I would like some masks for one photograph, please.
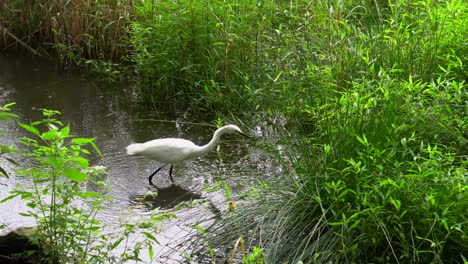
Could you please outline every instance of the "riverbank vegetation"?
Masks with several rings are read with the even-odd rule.
[[[17,184],[10,192],[10,196],[2,198],[1,203],[19,197],[26,202],[27,211],[21,213],[22,216],[34,218],[37,225],[27,239],[39,249],[22,252],[28,263],[122,263],[126,261],[141,261],[142,249],[152,257],[154,245],[158,242],[152,233],[157,233],[157,222],[173,216],[169,214],[163,214],[153,217],[157,210],[153,212],[151,217],[141,219],[137,221],[127,220],[111,229],[97,217],[102,208],[113,198],[105,194],[110,190],[102,176],[106,174],[106,169],[102,166],[89,166],[90,148],[101,155],[100,151],[94,142],[94,138],[86,138],[76,137],[71,134],[70,124],[66,125],[55,117],[61,112],[43,109],[43,119],[33,122],[29,124],[18,122],[19,126],[31,135],[20,139],[21,146],[17,149],[10,145],[7,149],[18,153],[30,163],[23,161],[21,165],[13,160],[9,159],[17,165],[16,174],[30,179],[30,184]],[[0,108],[0,116],[7,117],[9,122],[14,117],[10,112],[9,104]],[[129,241],[136,234],[140,234],[144,237],[137,243],[129,246]],[[2,255],[2,260],[12,263],[17,263],[16,255],[6,256]]]
[[[276,136],[264,139],[264,145],[283,169],[281,175],[261,184],[254,198],[243,201],[250,206],[239,206],[206,230],[211,254],[233,248],[241,236],[247,248],[261,247],[265,263],[391,262],[402,263],[465,263],[468,258],[468,176],[467,109],[468,5],[463,1],[360,1],[234,1],[182,0],[178,1],[143,1],[136,3],[114,2],[129,14],[121,20],[114,16],[109,20],[96,16],[101,25],[109,25],[109,32],[89,39],[111,41],[124,49],[104,58],[116,62],[124,61],[133,65],[141,102],[149,106],[168,98],[194,111],[216,111],[222,116],[231,113],[253,124],[260,119],[285,121],[275,127]],[[54,44],[60,52],[74,46],[65,37]],[[92,51],[81,50],[76,56],[99,58],[96,48],[90,46]],[[111,30],[118,20],[123,29]],[[123,33],[118,39],[115,32]]]

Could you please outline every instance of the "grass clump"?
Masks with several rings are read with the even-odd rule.
[[[228,213],[207,231],[212,248],[231,248],[238,237],[245,237],[249,246],[259,246],[265,250],[265,263],[330,263],[387,263],[463,263],[467,257],[468,204],[467,173],[466,105],[455,103],[467,96],[459,93],[464,89],[464,84],[451,81],[428,83],[418,83],[411,80],[396,82],[381,72],[382,79],[372,85],[356,84],[324,107],[318,108],[315,123],[317,132],[306,138],[295,135],[291,139],[285,134],[279,143],[283,146],[281,156],[284,161],[285,173],[273,180],[252,200],[248,200],[248,206],[240,207],[233,213]]]
[[[212,235],[210,246],[222,252],[231,249],[238,238],[242,236],[250,247],[258,246],[264,249],[265,263],[367,263],[372,262],[419,263],[465,263],[468,255],[466,230],[468,222],[467,183],[468,144],[466,77],[466,41],[460,38],[467,33],[460,21],[467,21],[466,13],[467,7],[462,1],[442,2],[401,1],[395,2],[374,1],[371,5],[356,0],[341,4],[329,1],[327,5],[320,5],[312,12],[307,5],[297,5],[293,11],[309,11],[317,23],[310,27],[320,31],[305,36],[306,24],[299,24],[306,16],[293,17],[283,28],[297,22],[293,28],[302,30],[285,30],[282,37],[298,40],[289,46],[281,46],[291,53],[283,57],[281,68],[272,68],[275,73],[264,90],[270,92],[269,96],[258,96],[262,103],[269,103],[265,109],[286,119],[283,137],[272,145],[281,144],[281,151],[277,156],[284,169],[284,175],[270,181],[267,188],[234,213],[228,213],[206,231]]]

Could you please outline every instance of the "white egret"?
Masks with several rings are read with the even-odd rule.
[[[217,145],[222,135],[226,133],[237,133],[248,138],[248,136],[243,133],[240,128],[234,125],[226,125],[216,130],[211,140],[207,145],[199,146],[188,140],[177,138],[165,138],[152,140],[144,143],[137,143],[127,146],[127,155],[140,155],[146,158],[158,161],[163,164],[162,166],[149,176],[149,184],[154,186],[152,179],[166,164],[171,164],[169,175],[172,183],[173,183],[172,170],[174,164],[190,159],[194,159],[203,155],[213,149],[213,147]]]

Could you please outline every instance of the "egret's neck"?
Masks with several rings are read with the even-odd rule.
[[[199,148],[196,153],[196,156],[201,156],[212,150],[218,143],[222,134],[224,134],[224,130],[221,128],[217,130],[216,130],[211,140],[208,144],[199,147]]]

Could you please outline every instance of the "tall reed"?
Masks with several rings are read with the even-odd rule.
[[[26,46],[40,54],[56,53],[64,60],[68,60],[75,63],[80,59],[98,59],[122,62],[129,53],[128,33],[128,27],[133,8],[133,0],[112,0],[90,1],[83,0],[75,1],[56,0],[50,1],[15,1],[3,0],[0,4],[0,29],[2,33],[0,37],[0,44],[2,49],[8,49],[18,45]]]

